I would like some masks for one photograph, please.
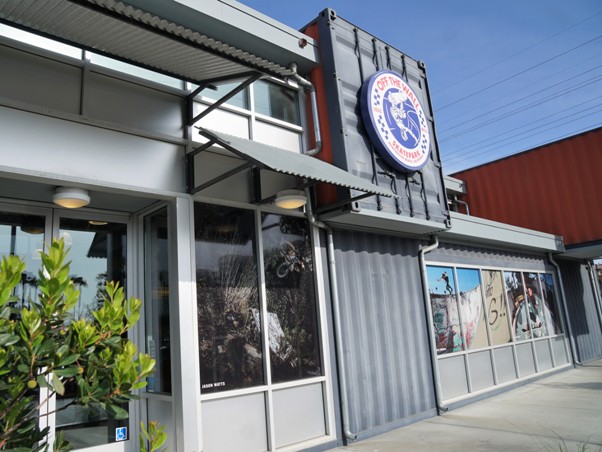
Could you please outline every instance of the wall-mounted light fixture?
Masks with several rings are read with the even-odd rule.
[[[307,203],[307,199],[303,190],[285,190],[277,193],[275,201],[275,206],[286,209],[295,209],[299,208],[303,206]]]
[[[67,187],[57,187],[55,191],[53,198],[54,203],[62,207],[74,209],[84,207],[90,203],[90,197],[88,191],[83,189]]]

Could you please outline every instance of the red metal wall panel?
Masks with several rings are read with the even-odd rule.
[[[566,245],[602,240],[602,127],[588,132],[487,164],[451,175],[466,182],[467,195],[464,199],[469,203],[471,215],[555,234],[562,235]]]

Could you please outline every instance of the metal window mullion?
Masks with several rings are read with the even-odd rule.
[[[493,339],[490,327],[488,311],[487,303],[486,290],[485,292],[483,273],[485,270],[482,268],[478,268],[479,274],[480,287],[481,295],[481,302],[485,320],[486,324],[486,331],[488,339],[488,348],[492,369],[494,385],[498,385],[499,383],[493,349]]]
[[[267,294],[264,261],[263,257],[264,253],[263,240],[261,224],[261,210],[255,209],[255,225],[257,249],[257,259],[259,290],[259,297],[261,317],[260,318],[261,328],[263,361],[266,390],[265,393],[266,419],[268,450],[275,450],[275,435],[273,405],[272,380],[270,358],[267,299]]]
[[[520,378],[520,372],[518,360],[517,356],[516,343],[517,342],[515,336],[510,315],[506,315],[508,325],[511,337],[511,344],[513,351],[513,358],[515,366],[515,374],[517,379]],[[505,280],[505,271],[500,271],[502,278],[503,292],[503,296],[506,307],[507,313],[511,312],[508,298],[507,297],[507,288]]]

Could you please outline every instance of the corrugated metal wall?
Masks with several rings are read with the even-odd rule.
[[[576,136],[452,175],[465,181],[468,193],[467,200],[472,215],[519,226],[564,236],[564,245],[602,240],[602,198],[599,194],[600,174],[602,167],[602,127]]]
[[[323,133],[324,149],[318,156],[352,173],[371,181],[377,185],[390,188],[400,196],[399,200],[373,197],[359,203],[362,209],[377,210],[398,215],[444,223],[450,217],[446,200],[443,179],[425,68],[422,63],[406,55],[340,17],[331,8],[323,11],[313,24],[305,30],[308,34],[319,39],[321,67],[312,74],[312,79],[316,85]],[[378,155],[365,130],[360,111],[360,91],[363,83],[380,70],[396,71],[414,91],[427,118],[430,137],[430,159],[420,171],[408,173],[394,170]]]
[[[585,362],[602,358],[602,331],[598,314],[595,305],[595,300],[586,265],[578,261],[558,260],[562,273],[571,327],[575,340],[579,360]]]
[[[387,424],[400,425],[435,414],[435,407],[430,359],[420,272],[417,256],[418,241],[389,236],[336,230],[334,237],[340,304],[345,367],[347,368],[350,430],[355,433],[365,432],[381,428]]]

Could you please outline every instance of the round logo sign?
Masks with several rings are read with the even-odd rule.
[[[361,111],[365,126],[370,138],[381,156],[394,168],[405,171],[418,171],[428,162],[430,150],[430,138],[427,119],[415,93],[411,89],[397,73],[389,71],[380,71],[371,76],[362,87],[361,98]]]

